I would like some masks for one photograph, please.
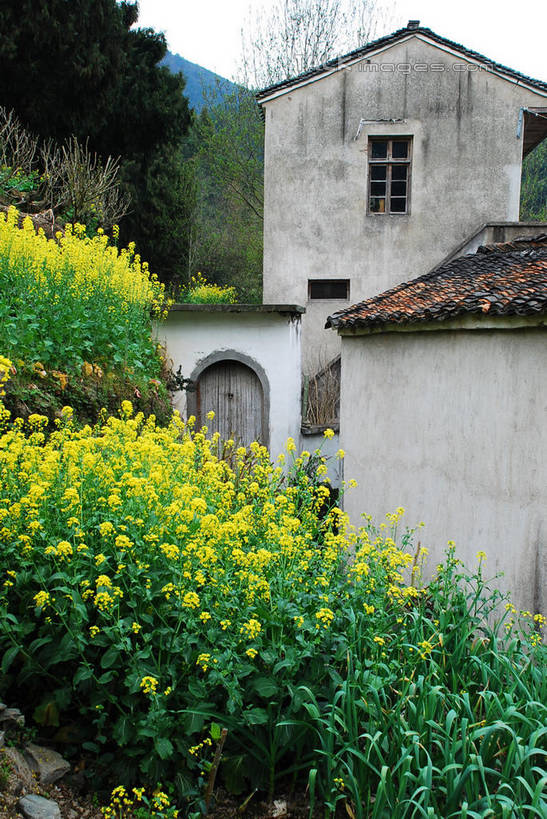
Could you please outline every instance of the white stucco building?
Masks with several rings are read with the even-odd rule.
[[[264,299],[268,302],[286,300],[307,306],[303,321],[303,372],[314,373],[340,352],[338,336],[322,332],[327,315],[394,285],[407,275],[422,275],[483,233],[486,223],[518,222],[522,158],[547,135],[547,84],[524,76],[410,21],[407,27],[307,73],[264,90],[258,96],[265,116],[265,186]]]
[[[164,344],[175,371],[191,382],[176,395],[175,405],[184,417],[195,414],[198,426],[206,424],[211,432],[218,430],[224,439],[233,438],[246,445],[255,439],[269,447],[274,458],[282,449],[289,436],[299,442],[300,430],[301,369],[301,316],[304,308],[292,305],[207,305],[177,304],[172,306],[167,319],[159,328],[159,340]],[[207,420],[207,413],[212,410],[216,413],[213,421]]]
[[[503,572],[496,586],[511,591],[517,607],[534,612],[547,612],[547,236],[487,246],[477,253],[451,261],[431,272],[331,316],[328,323],[337,329],[342,346],[341,443],[346,452],[345,475],[358,481],[358,489],[347,494],[344,504],[354,523],[359,524],[361,512],[371,513],[377,522],[401,505],[407,510],[406,521],[411,526],[423,520],[427,526],[419,535],[422,545],[430,549],[429,568],[441,561],[448,539],[456,541],[457,555],[470,567],[477,565],[476,552],[485,551],[488,577]]]

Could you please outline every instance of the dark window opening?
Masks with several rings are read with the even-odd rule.
[[[318,279],[308,281],[308,297],[310,300],[317,299],[331,299],[346,300],[350,298],[350,279]]]
[[[409,213],[409,205],[411,154],[412,140],[408,138],[393,139],[370,137],[369,142],[369,190],[368,203],[369,213],[378,214],[392,213],[397,214],[404,214]]]

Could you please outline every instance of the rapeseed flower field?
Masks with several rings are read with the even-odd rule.
[[[543,806],[536,756],[545,746],[545,655],[531,615],[517,632],[517,616],[501,633],[485,631],[483,616],[496,601],[484,593],[481,556],[475,577],[463,575],[452,553],[427,589],[416,582],[425,550],[409,551],[412,532],[402,534],[403,549],[395,544],[403,510],[397,510],[376,530],[370,520],[357,532],[337,506],[321,516],[328,490],[313,477],[325,464],[319,453],[297,455],[289,440],[286,473],[257,442],[245,450],[174,415],[168,427],[160,427],[125,401],[118,416],[78,429],[68,407],[51,435],[41,415],[11,422],[4,410],[0,450],[0,552],[2,568],[0,638],[4,690],[24,691],[39,720],[77,724],[83,749],[118,783],[106,816],[130,816],[145,783],[176,782],[177,799],[190,816],[199,815],[221,725],[229,731],[220,777],[236,793],[258,786],[271,793],[289,774],[306,778],[332,814],[342,801],[358,816],[384,816],[367,801],[379,792],[396,817],[408,815],[397,807],[414,792],[441,811],[473,798],[477,804],[515,804],[532,787],[536,806]],[[155,815],[175,815],[170,799]],[[9,371],[10,360],[0,361],[0,379]],[[505,695],[499,694],[491,679],[503,680]],[[481,797],[483,776],[492,793]],[[512,779],[517,766],[525,783]]]
[[[83,224],[67,225],[63,234],[48,240],[42,232],[36,233],[28,217],[19,228],[19,213],[12,207],[7,213],[0,213],[0,348],[14,363],[10,406],[22,413],[28,405],[39,408],[52,419],[68,398],[82,414],[94,419],[100,406],[113,404],[110,396],[128,397],[142,397],[143,410],[149,396],[160,398],[154,409],[159,412],[162,399],[166,399],[166,392],[160,382],[163,362],[151,329],[151,317],[160,318],[168,307],[163,286],[140,259],[133,245],[120,249],[100,230],[92,239],[87,236]],[[113,241],[118,237],[114,227]]]
[[[403,529],[401,508],[376,526],[368,516],[357,529],[330,499],[321,451],[299,453],[292,438],[277,461],[259,443],[242,448],[175,414],[163,425],[124,398],[117,413],[100,412],[97,424],[84,424],[68,403],[53,418],[35,410],[15,418],[2,402],[21,370],[28,369],[34,381],[55,376],[62,396],[77,372],[98,382],[115,369],[153,381],[160,365],[149,322],[164,309],[164,291],[131,249],[119,251],[102,235],[89,240],[78,225],[51,243],[8,213],[0,224],[0,696],[19,705],[52,740],[70,739],[68,752],[86,755],[86,769],[113,789],[105,818],[200,816],[208,809],[216,781],[246,803],[257,788],[272,798],[278,787],[307,789],[311,813],[319,805],[325,816],[373,817],[546,816],[547,661],[541,613],[519,612],[489,585],[483,552],[472,572],[461,566],[452,545],[427,586],[421,577],[428,550],[414,544],[415,530]]]

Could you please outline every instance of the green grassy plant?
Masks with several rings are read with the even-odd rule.
[[[174,416],[169,427],[159,427],[123,401],[121,412],[94,427],[74,428],[67,408],[54,433],[45,434],[46,419],[36,414],[12,423],[4,410],[0,450],[0,693],[33,713],[43,730],[75,733],[96,774],[128,789],[145,787],[148,800],[157,781],[170,782],[180,808],[202,811],[216,771],[215,750],[224,729],[228,731],[217,780],[244,800],[256,787],[272,797],[278,788],[310,786],[311,797],[330,817],[340,810],[351,817],[486,816],[541,816],[545,813],[546,657],[537,629],[543,618],[506,610],[507,623],[488,626],[500,599],[483,581],[483,558],[474,574],[464,572],[451,551],[427,588],[417,584],[424,550],[413,556],[412,531],[398,535],[402,509],[375,530],[370,521],[355,532],[339,508],[326,509],[325,464],[319,453],[296,455],[294,440],[287,441],[286,476],[259,444],[238,448]],[[10,361],[0,357],[0,389],[9,380]],[[112,815],[127,816],[122,798]]]
[[[433,581],[408,610],[385,617],[382,649],[375,661],[371,656],[367,636],[370,625],[358,611],[349,634],[346,666],[327,697],[308,688],[303,691],[308,718],[304,724],[316,733],[317,762],[309,782],[315,798],[323,800],[326,816],[333,816],[342,803],[351,817],[512,817],[546,816],[547,687],[545,646],[540,644],[538,629],[545,619],[525,612],[514,622],[515,609],[508,603],[509,620],[489,627],[488,620],[497,610],[501,597],[484,583],[481,555],[478,569],[473,575],[464,570],[451,549]]]

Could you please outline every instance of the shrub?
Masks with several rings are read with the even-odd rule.
[[[237,293],[235,287],[231,286],[223,286],[211,283],[199,272],[196,275],[191,277],[189,285],[181,289],[178,298],[179,302],[183,303],[200,304],[229,304],[237,302]]]
[[[82,225],[68,226],[66,234],[55,241],[35,234],[30,220],[25,220],[23,229],[17,228],[17,212],[12,208],[8,214],[0,214],[0,343],[5,354],[15,359],[23,354],[26,358],[62,369],[79,368],[87,361],[107,368],[122,364],[147,373],[158,368],[156,349],[150,337],[150,314],[160,314],[163,303],[163,288],[136,254],[132,246],[120,251],[109,243],[105,234],[88,239]]]
[[[14,204],[20,209],[31,212],[54,209],[61,222],[86,221],[90,234],[95,233],[98,226],[109,229],[129,211],[129,197],[121,192],[118,178],[120,161],[109,156],[105,162],[89,150],[88,143],[82,144],[73,136],[60,145],[52,140],[43,144],[24,127],[14,112],[0,106],[0,202]]]
[[[0,348],[12,359],[15,371],[11,385],[12,399],[9,406],[25,413],[25,407],[37,408],[51,416],[69,399],[86,416],[86,405],[109,404],[109,396],[144,398],[157,396],[156,406],[168,403],[166,390],[159,390],[162,361],[151,333],[151,316],[159,317],[164,307],[164,288],[135,253],[132,245],[119,251],[101,231],[94,239],[86,237],[83,225],[68,226],[64,235],[56,241],[35,233],[30,218],[19,229],[17,211],[12,209],[6,214],[0,214]]]
[[[40,415],[6,425],[0,441],[0,557],[4,577],[0,593],[0,648],[3,696],[25,697],[40,724],[77,727],[82,745],[102,772],[126,787],[172,781],[180,803],[203,807],[203,795],[221,728],[229,730],[219,776],[234,793],[262,788],[272,795],[279,781],[309,781],[312,796],[323,801],[330,816],[343,801],[350,816],[483,815],[480,810],[511,811],[526,800],[541,816],[541,755],[545,749],[545,650],[532,626],[489,629],[484,619],[497,600],[486,595],[481,566],[473,578],[463,575],[451,554],[429,587],[418,588],[409,531],[396,546],[401,509],[376,531],[369,521],[356,533],[338,508],[321,513],[328,488],[318,483],[326,468],[318,453],[295,456],[293,440],[288,442],[288,477],[257,442],[245,449],[185,423],[175,414],[169,427],[161,428],[124,402],[120,416],[107,418],[99,427],[74,430],[67,408],[57,431],[46,437]],[[6,381],[11,362],[1,359],[0,382]]]

